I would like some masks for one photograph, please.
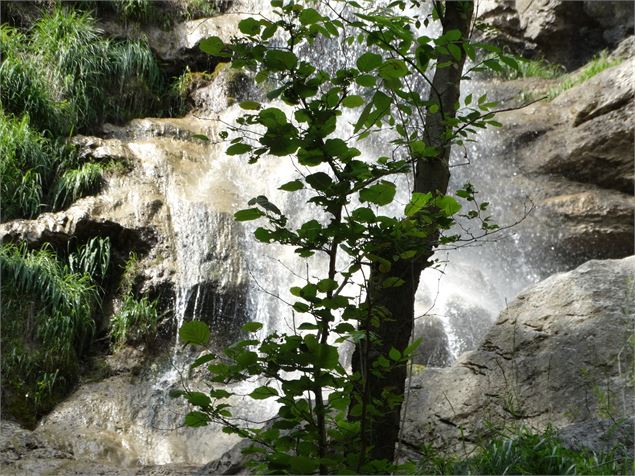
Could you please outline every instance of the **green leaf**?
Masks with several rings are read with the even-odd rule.
[[[367,52],[359,57],[356,63],[358,69],[362,72],[367,72],[371,71],[381,65],[383,61],[383,59],[381,55],[375,53]]]
[[[256,208],[250,208],[248,209],[244,209],[239,211],[234,214],[234,219],[237,221],[248,221],[260,218],[262,216],[265,214],[260,210]]]
[[[435,206],[442,210],[447,217],[449,217],[457,213],[461,209],[461,205],[451,196],[446,195],[441,197],[436,198],[434,202]]]
[[[389,358],[394,361],[399,361],[401,358],[401,352],[393,347],[389,351]]]
[[[299,302],[295,302],[292,307],[294,307],[292,308],[298,312],[303,313],[309,311],[310,307],[310,306],[305,303]]]
[[[345,107],[352,108],[356,108],[361,106],[364,105],[365,101],[364,100],[361,96],[357,95],[352,95],[345,97],[342,101],[342,106]]]
[[[456,29],[454,29],[447,32],[443,35],[443,38],[449,42],[456,41],[460,40],[462,36],[460,30]]]
[[[257,332],[259,330],[263,327],[263,323],[257,322],[252,321],[245,324],[240,328],[245,331],[251,333]]]
[[[248,35],[255,35],[259,33],[261,28],[261,22],[253,18],[247,18],[240,21],[238,25],[239,29],[243,34]]]
[[[365,74],[362,74],[355,78],[355,82],[359,85],[363,87],[371,87],[375,86],[376,82],[376,78],[373,76]]]
[[[213,56],[220,56],[225,57],[230,55],[223,52],[225,45],[221,38],[214,36],[207,38],[202,40],[199,44],[199,48],[204,52]]]
[[[292,181],[291,181],[284,184],[279,187],[279,190],[293,192],[301,189],[305,187],[302,181],[297,179]]]
[[[189,402],[193,405],[201,407],[207,407],[212,402],[208,395],[200,392],[188,392],[185,396]]]
[[[190,366],[193,369],[198,367],[215,359],[216,359],[216,355],[214,354],[206,354],[196,359]]]
[[[291,474],[314,474],[319,466],[319,460],[316,458],[311,458],[307,456],[303,456],[289,456],[289,463],[291,470]]]
[[[366,223],[370,223],[374,222],[376,217],[373,211],[369,208],[361,207],[354,210],[351,214],[353,219],[359,222]]]
[[[320,292],[324,292],[325,293],[329,291],[333,291],[337,289],[338,288],[338,284],[335,280],[329,279],[321,279],[317,284],[317,288]]]
[[[265,56],[264,64],[273,71],[279,71],[292,70],[297,66],[298,60],[297,56],[293,52],[282,50],[268,50]]]
[[[209,142],[209,140],[210,140],[208,136],[203,134],[196,134],[191,137],[194,139],[196,139],[201,140],[205,142]]]
[[[228,155],[238,155],[246,153],[251,151],[252,150],[252,146],[242,143],[237,143],[230,145],[226,151],[227,156]]]
[[[239,105],[242,109],[249,110],[258,110],[261,108],[261,104],[259,102],[253,101],[243,101],[239,103]]]
[[[380,77],[384,79],[394,79],[398,78],[403,77],[409,74],[409,69],[403,61],[395,59],[387,59],[379,68],[378,72]]]
[[[179,330],[179,336],[182,342],[186,344],[204,345],[208,343],[210,335],[210,330],[207,324],[201,321],[194,320],[194,321],[185,322]]]
[[[274,388],[267,386],[260,386],[252,391],[249,395],[252,399],[261,400],[273,397],[279,396],[278,391]]]
[[[425,193],[413,192],[412,198],[405,208],[404,214],[408,217],[412,216],[419,212],[422,208],[426,206],[432,198],[432,193]]]
[[[450,53],[456,61],[460,61],[461,57],[461,50],[457,45],[453,44],[448,44],[447,47]]]
[[[370,202],[381,206],[391,203],[396,193],[396,188],[394,183],[383,180],[367,188],[360,191],[360,200],[363,202]]]
[[[323,191],[330,187],[332,183],[331,177],[327,174],[323,172],[319,172],[309,175],[305,178],[306,182],[313,188],[317,190]]]
[[[404,357],[408,357],[419,347],[422,342],[423,338],[419,337],[404,349],[403,353]]]
[[[312,8],[305,8],[300,14],[298,19],[302,25],[307,25],[315,23],[321,20],[322,18],[318,11]]]
[[[382,284],[383,288],[388,288],[399,287],[406,283],[403,279],[393,276],[384,280]]]
[[[199,427],[206,426],[209,420],[208,416],[204,413],[197,411],[192,411],[185,416],[185,425],[191,427]]]

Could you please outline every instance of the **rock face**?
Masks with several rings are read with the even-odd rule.
[[[628,418],[634,412],[633,383],[633,347],[635,316],[633,305],[635,256],[620,260],[590,261],[570,272],[557,274],[525,291],[504,311],[477,350],[464,354],[452,367],[444,369],[429,369],[413,377],[405,433],[407,442],[414,445],[430,443],[437,447],[457,451],[488,436],[487,423],[499,427],[508,424],[525,424],[537,429],[543,429],[550,425],[560,428],[585,422],[590,425],[599,420]]]
[[[497,116],[504,127],[494,132],[490,130],[481,140],[480,153],[487,162],[479,166],[490,169],[489,177],[498,176],[482,186],[493,206],[506,194],[516,194],[518,204],[526,197],[532,202],[534,210],[522,223],[514,228],[524,249],[541,251],[528,253],[525,258],[534,268],[543,270],[542,277],[563,269],[570,269],[590,259],[619,258],[633,254],[633,209],[635,202],[633,195],[633,156],[635,148],[633,139],[635,89],[632,78],[635,59],[631,58],[558,95],[553,101],[541,101],[523,109],[502,113]],[[534,88],[533,94],[539,97],[541,88],[535,81],[519,81],[500,84],[501,94],[507,98],[520,95],[528,86]],[[515,217],[523,216],[522,208],[505,203],[497,214],[511,211],[514,206]],[[552,86],[547,82],[542,85],[542,91]],[[476,178],[477,189],[482,189]]]
[[[612,49],[622,40],[633,33],[634,6],[632,2],[610,1],[602,2],[590,1],[538,0],[482,0],[478,2],[477,16],[487,27],[483,34],[487,38],[503,45],[509,46],[516,51],[528,56],[535,56],[574,69],[582,65],[591,57],[602,49]]]

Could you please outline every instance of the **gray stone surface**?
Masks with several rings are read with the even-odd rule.
[[[429,443],[437,447],[457,451],[465,445],[469,446],[488,436],[488,424],[496,426],[525,424],[539,430],[551,425],[561,428],[574,424],[609,418],[616,420],[632,416],[634,409],[633,386],[633,346],[635,317],[633,304],[635,267],[635,256],[619,260],[590,261],[570,272],[557,274],[526,290],[502,313],[477,350],[463,354],[452,367],[444,369],[428,369],[413,376],[404,434],[407,442],[414,445]]]

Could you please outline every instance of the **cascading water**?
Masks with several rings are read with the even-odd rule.
[[[139,141],[129,145],[144,167],[166,154],[165,166],[154,175],[163,182],[162,191],[169,215],[175,263],[174,318],[177,329],[187,319],[202,319],[210,324],[215,345],[220,347],[238,337],[241,324],[248,319],[263,323],[260,338],[273,331],[290,332],[298,324],[286,303],[292,300],[288,289],[307,277],[322,276],[327,264],[318,256],[308,261],[300,260],[290,248],[256,242],[251,235],[254,224],[243,225],[233,221],[232,213],[247,206],[248,199],[264,194],[298,224],[313,218],[323,222],[329,217],[317,216],[301,193],[289,193],[278,190],[279,185],[296,178],[297,172],[285,158],[264,158],[254,165],[247,165],[246,160],[224,155],[224,144],[216,144],[219,132],[235,122],[241,111],[237,105],[228,106],[227,90],[221,73],[207,92],[213,113],[203,124],[211,143],[202,146],[197,139],[158,137],[149,142]],[[198,429],[179,429],[187,406],[170,398],[169,391],[182,385],[193,355],[176,342],[169,352],[132,382],[122,381],[97,383],[80,397],[81,408],[91,407],[91,412],[81,416],[86,432],[72,441],[77,454],[87,454],[133,464],[202,463],[218,457],[236,441],[214,426]],[[439,318],[448,337],[453,357],[474,347],[497,314],[518,291],[538,277],[538,273],[523,262],[523,243],[513,233],[495,243],[484,243],[477,247],[437,252],[440,267],[424,271],[416,299],[416,309],[419,320],[434,314]],[[513,196],[509,180],[509,168],[495,160],[496,133],[486,132],[477,137],[477,145],[467,150],[471,166],[458,166],[464,159],[461,150],[455,153],[451,188],[456,188],[470,180],[480,192],[479,199],[493,203],[492,213],[500,225],[515,221],[522,212],[522,197]],[[332,68],[344,66],[362,52],[338,45],[328,51],[318,44],[303,53],[312,61]],[[237,416],[264,421],[275,409],[266,400],[256,408],[253,401],[243,404],[238,398],[234,403]],[[364,156],[370,159],[390,153],[388,141],[384,136],[358,145]],[[394,206],[386,214],[400,215],[407,201],[410,188],[404,176]],[[345,138],[356,118],[352,115],[339,117],[339,134]],[[258,11],[261,2],[234,2],[233,12]],[[58,411],[54,418],[59,424],[78,412],[72,407]],[[172,121],[179,124],[201,121],[192,117]],[[253,383],[246,383],[237,393],[246,394]],[[201,381],[193,380],[187,385],[201,385]]]

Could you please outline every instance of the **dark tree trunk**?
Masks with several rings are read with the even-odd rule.
[[[370,318],[361,327],[376,332],[379,342],[363,342],[355,351],[353,358],[353,370],[361,372],[365,385],[364,393],[367,403],[376,399],[381,400],[386,390],[400,397],[404,396],[407,365],[400,365],[388,375],[378,376],[367,367],[380,355],[387,356],[391,348],[402,350],[406,348],[413,330],[414,318],[414,299],[422,270],[428,267],[439,232],[434,232],[423,244],[420,256],[412,260],[401,260],[393,264],[389,272],[383,273],[376,267],[372,269],[366,305],[385,314],[374,327]],[[438,156],[418,160],[416,166],[414,191],[422,193],[446,194],[450,175],[449,168],[450,145],[448,141],[448,128],[444,119],[455,118],[454,104],[459,100],[461,79],[464,62],[464,54],[459,62],[450,57],[440,57],[438,62],[451,61],[451,66],[436,70],[429,99],[439,104],[439,112],[427,114],[424,135],[428,144],[437,147],[439,151]],[[380,415],[368,418],[366,427],[362,429],[371,458],[393,461],[400,425],[401,402],[386,411],[382,410]],[[447,1],[443,18],[443,31],[460,30],[464,38],[468,36],[472,17],[473,3],[466,1]],[[402,286],[383,288],[384,279],[397,275],[406,282]],[[385,258],[391,261],[393,253],[388,249]],[[440,2],[435,2],[437,8]]]

